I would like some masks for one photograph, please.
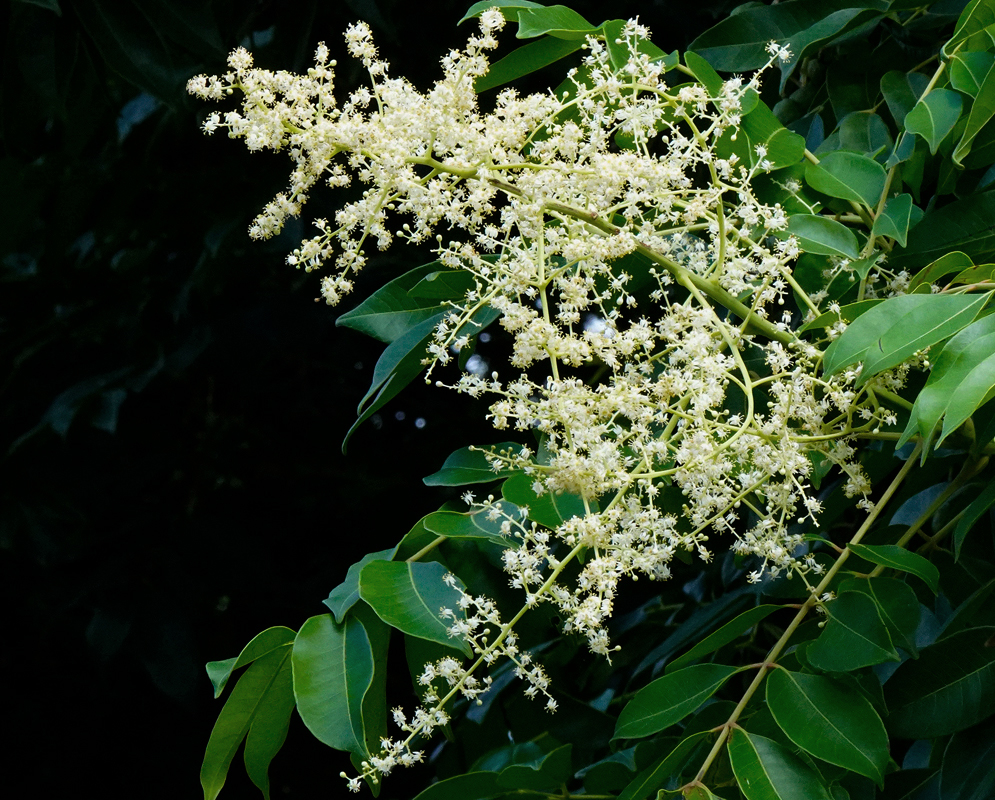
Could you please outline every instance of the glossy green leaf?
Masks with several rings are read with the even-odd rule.
[[[794,753],[774,740],[736,728],[731,734],[728,745],[728,751],[736,780],[747,800],[832,800],[817,774]]]
[[[871,299],[845,305],[840,308],[839,312],[833,311],[827,312],[802,326],[799,330],[803,332],[808,330],[826,328],[841,320],[850,323],[869,310],[884,301],[880,299]]]
[[[809,186],[829,196],[860,203],[870,207],[876,207],[885,185],[885,169],[871,158],[857,153],[842,151],[835,151],[824,156],[818,164],[808,163],[805,170],[805,178]],[[909,199],[911,206],[911,196],[906,195]]]
[[[898,125],[902,125],[907,115],[916,105],[929,83],[929,77],[919,72],[909,72],[891,71],[882,76],[880,83],[881,90],[893,118]]]
[[[859,361],[864,361],[864,368],[858,380],[858,386],[878,372],[897,365],[918,351],[935,344],[956,333],[972,321],[986,301],[986,296],[956,295],[904,295],[891,298],[867,311],[852,323],[843,334],[830,345],[825,352],[823,362],[825,374],[830,376]]]
[[[413,800],[487,800],[507,794],[507,790],[497,784],[498,773],[491,771],[471,772],[454,776],[437,782],[428,787],[416,796]]]
[[[671,750],[668,755],[657,763],[641,771],[632,782],[628,784],[618,797],[618,800],[645,800],[656,793],[672,776],[677,775],[697,748],[709,735],[709,731],[701,731],[684,739]]]
[[[949,285],[969,285],[992,281],[995,276],[995,264],[985,264],[974,266],[966,269],[954,276],[950,281]]]
[[[465,617],[458,603],[460,595],[456,588],[451,588],[442,580],[449,570],[437,562],[400,562],[372,561],[360,573],[360,595],[385,623],[410,635],[436,642],[460,650],[466,655],[470,656],[470,648],[465,640],[449,637],[449,627],[454,619],[444,620],[440,615],[443,608],[451,609],[459,620]]]
[[[517,506],[507,501],[499,501],[494,505],[502,511],[501,515],[487,511],[478,511],[471,513],[464,513],[445,511],[438,511],[428,515],[423,519],[422,523],[426,529],[438,535],[453,538],[481,539],[506,547],[516,544],[517,540],[513,536],[502,533],[502,524],[508,521],[520,521],[522,517]]]
[[[939,572],[933,564],[922,556],[895,545],[867,545],[850,543],[847,548],[859,557],[875,564],[915,575],[923,580],[935,594],[939,592]]]
[[[897,240],[902,247],[906,245],[912,207],[912,198],[910,194],[904,193],[889,199],[881,214],[875,219],[872,230],[874,236],[885,236]]]
[[[888,729],[893,736],[909,739],[933,738],[966,729],[995,713],[995,647],[991,646],[995,628],[987,627],[963,630],[921,650],[919,659],[904,662],[885,685],[885,697],[889,708]]]
[[[237,682],[214,726],[207,747],[200,774],[205,800],[214,800],[223,788],[231,762],[241,743],[257,726],[251,747],[247,744],[245,755],[246,767],[252,779],[268,799],[268,765],[284,741],[294,700],[290,669],[292,647],[287,643],[257,658]]]
[[[854,592],[843,592],[824,606],[829,619],[822,633],[807,649],[806,658],[810,664],[820,670],[828,672],[846,672],[889,661],[900,661],[900,656],[894,648],[890,634],[879,613],[876,602],[865,594]]]
[[[484,12],[493,7],[500,9],[506,20],[517,21],[522,9],[543,9],[545,5],[529,0],[480,0],[471,6],[458,24],[480,16]]]
[[[491,482],[501,477],[506,477],[510,472],[501,470],[495,471],[488,462],[486,457],[488,452],[516,454],[521,450],[521,445],[513,442],[505,442],[481,448],[473,447],[464,447],[454,452],[448,457],[439,471],[423,478],[423,484],[430,486],[459,486]]]
[[[293,684],[299,713],[306,726],[318,740],[335,749],[347,751],[364,758],[369,756],[362,711],[363,698],[373,682],[375,668],[373,651],[366,629],[357,617],[350,614],[340,626],[329,613],[309,618],[302,627],[293,646]]]
[[[991,223],[995,216],[995,192],[985,192],[980,194],[967,196],[926,214],[918,225],[909,232],[907,248],[894,250],[888,261],[892,269],[918,270],[921,265],[933,262],[952,251],[961,251],[977,264],[995,260],[995,228]]]
[[[767,678],[766,699],[771,712],[780,727],[793,743],[815,757],[873,779],[880,785],[889,761],[888,737],[881,719],[868,700],[859,693],[828,677],[775,669]]]
[[[962,547],[967,535],[981,517],[995,502],[995,481],[989,481],[965,509],[963,515],[956,525],[953,537],[955,558],[959,560]]]
[[[601,29],[604,36],[604,40],[613,67],[620,70],[624,68],[634,54],[628,40],[621,35],[626,21],[619,19],[606,22]],[[637,54],[649,57],[652,62],[663,62],[665,70],[673,69],[679,62],[679,56],[677,51],[667,54],[647,39],[639,39],[634,42]]]
[[[942,277],[954,273],[958,273],[965,269],[973,267],[973,262],[965,253],[958,251],[954,251],[944,255],[922,269],[914,276],[909,286],[910,291],[921,285],[937,283]]]
[[[359,589],[359,576],[363,568],[369,563],[375,560],[392,560],[397,548],[392,548],[365,555],[360,561],[350,566],[345,579],[331,591],[329,595],[323,602],[332,613],[337,623],[342,623],[346,613],[360,600]]]
[[[680,657],[668,663],[666,672],[671,673],[705,656],[734,641],[771,614],[784,606],[766,604],[754,607],[741,614],[699,642],[686,653]]]
[[[556,5],[546,7],[522,9],[518,15],[519,28],[516,35],[519,39],[536,37],[546,35],[561,39],[585,41],[586,37],[597,33],[599,28],[591,24],[578,13],[566,6]]]
[[[700,664],[664,675],[637,692],[620,714],[613,738],[639,738],[661,731],[675,724],[694,711],[720,688],[738,669],[734,667],[717,664]]]
[[[902,444],[917,432],[928,444],[942,417],[943,423],[937,446],[966,421],[987,399],[995,384],[995,315],[988,315],[967,326],[953,337],[940,352],[935,361],[926,384],[917,398],[901,440]]]
[[[579,496],[570,494],[557,494],[546,492],[538,496],[533,486],[534,478],[524,473],[519,473],[509,478],[502,486],[502,497],[521,508],[527,508],[529,518],[550,529],[555,529],[565,521],[577,516],[584,517],[586,513],[583,501]]]
[[[979,90],[992,66],[995,65],[995,54],[983,51],[958,52],[950,62],[950,80],[955,89],[976,98]]]
[[[537,71],[579,50],[585,44],[583,39],[561,39],[550,36],[524,45],[492,64],[487,73],[476,80],[474,87],[476,92],[480,93],[506,84],[519,78]]]
[[[851,230],[841,223],[824,216],[798,214],[790,217],[787,232],[797,237],[802,249],[809,253],[840,256],[852,259],[858,258],[859,248],[857,238]]]
[[[944,800],[989,800],[995,796],[995,747],[995,717],[952,736],[946,747],[940,768],[939,795]]]
[[[956,27],[952,36],[944,45],[941,51],[944,58],[949,58],[958,45],[991,25],[995,24],[995,10],[989,0],[971,0],[964,9],[958,19]]]
[[[244,647],[239,656],[221,661],[207,662],[206,670],[214,688],[214,695],[215,699],[221,695],[233,671],[249,664],[259,658],[293,641],[296,634],[292,629],[282,626],[274,626],[259,633]]]
[[[978,90],[971,108],[966,125],[952,156],[953,163],[962,167],[964,158],[970,153],[973,142],[984,127],[995,115],[995,70],[990,68]]]
[[[930,93],[921,98],[914,108],[905,117],[904,126],[907,131],[920,135],[929,144],[931,154],[935,154],[942,140],[947,136],[959,119],[964,104],[959,93],[952,90],[934,89]]]
[[[915,637],[921,618],[921,609],[914,591],[903,581],[893,578],[877,576],[872,578],[855,578],[846,580],[841,583],[838,590],[841,596],[848,592],[861,592],[870,597],[877,606],[877,610],[891,637],[891,642],[915,657],[918,653]]]

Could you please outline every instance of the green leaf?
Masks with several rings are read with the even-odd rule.
[[[482,448],[478,447],[464,447],[454,452],[448,457],[439,471],[423,478],[423,484],[430,486],[459,486],[491,482],[509,474],[511,470],[493,470],[486,458],[488,452],[503,453],[510,456],[519,453],[522,445],[512,442],[504,442],[499,444]]]
[[[841,223],[826,217],[815,215],[796,214],[789,218],[787,232],[797,237],[803,251],[816,254],[841,256],[852,259],[859,258],[857,238],[851,230]]]
[[[972,51],[970,52],[960,52],[950,61],[950,80],[955,89],[973,97],[977,96],[986,76],[995,62],[995,54],[982,51]]]
[[[918,134],[929,144],[930,152],[934,155],[943,139],[947,136],[959,119],[963,104],[961,97],[956,91],[934,88],[930,93],[921,98],[913,109],[905,117],[904,126],[907,131]]]
[[[774,670],[767,678],[766,700],[776,722],[793,743],[815,757],[873,779],[880,785],[889,761],[888,738],[882,721],[870,702],[860,693],[828,677],[792,672],[782,668]]]
[[[995,762],[995,717],[970,729],[955,734],[947,744],[940,767],[940,782],[938,796],[946,800],[989,800],[995,796],[995,771],[992,767]]]
[[[906,442],[917,430],[927,446],[942,416],[943,424],[937,447],[966,421],[987,399],[995,384],[995,315],[988,315],[966,327],[949,340],[937,357],[925,386],[917,398],[901,441]]]
[[[963,159],[970,153],[972,144],[975,139],[984,127],[995,115],[995,69],[990,68],[979,88],[969,114],[967,124],[955,149],[952,156],[953,162],[959,166],[963,166]]]
[[[734,667],[717,664],[702,664],[685,668],[656,679],[638,692],[622,711],[617,722],[613,739],[644,737],[663,730],[678,722],[694,711],[720,688],[738,669]]]
[[[334,588],[323,602],[331,611],[337,623],[341,624],[347,612],[360,600],[359,589],[359,577],[362,570],[368,563],[377,560],[391,560],[396,552],[396,547],[365,555],[360,561],[350,566],[344,581]]]
[[[533,38],[547,34],[555,38],[584,41],[587,36],[599,33],[599,27],[593,26],[577,12],[563,5],[522,9],[518,15],[519,30],[515,36],[520,39]]]
[[[961,251],[976,263],[983,263],[993,260],[990,256],[995,255],[995,227],[991,224],[995,216],[995,192],[985,192],[980,194],[967,196],[926,214],[920,223],[910,231],[907,248],[894,250],[888,261],[892,269],[917,269],[923,264],[932,262],[953,251]]]
[[[282,626],[276,626],[267,629],[256,635],[243,649],[239,656],[221,661],[208,662],[206,666],[207,672],[215,690],[214,695],[215,699],[221,695],[229,678],[233,671],[249,664],[259,658],[292,642],[296,634],[292,629]]]
[[[995,481],[988,481],[984,488],[965,509],[961,518],[958,522],[953,535],[955,558],[959,560],[962,548],[967,535],[981,517],[995,502]]]
[[[917,352],[935,344],[956,333],[971,322],[987,300],[988,296],[956,295],[903,295],[891,298],[867,311],[851,324],[844,333],[826,349],[823,360],[824,373],[828,377],[859,361],[866,362],[856,385],[861,385],[876,373],[897,365]]]
[[[500,86],[537,71],[577,51],[584,45],[584,41],[579,39],[561,39],[550,36],[522,46],[491,65],[487,73],[476,80],[474,87],[478,94],[493,88]]]
[[[888,729],[893,736],[909,739],[933,738],[963,730],[995,713],[995,648],[991,644],[995,628],[986,627],[963,630],[923,649],[918,660],[908,660],[900,666],[885,685],[885,697],[889,708]]]
[[[312,617],[304,623],[294,643],[292,660],[294,690],[300,715],[306,726],[318,740],[336,749],[350,752],[361,758],[369,757],[362,712],[363,699],[373,681],[375,670],[373,650],[366,629],[357,617],[349,614],[343,624],[337,624],[329,613]]]
[[[453,538],[482,539],[506,548],[517,543],[513,536],[502,533],[502,524],[510,519],[517,521],[522,520],[518,507],[511,502],[499,501],[493,505],[501,509],[502,515],[489,519],[490,511],[478,511],[471,513],[464,513],[445,511],[438,511],[428,515],[421,521],[426,529],[438,535]]]
[[[910,292],[919,286],[936,283],[944,276],[953,273],[957,273],[974,266],[973,262],[964,252],[956,251],[945,254],[918,272],[913,278],[909,286]]]
[[[949,59],[957,45],[961,43],[995,23],[995,10],[989,0],[971,0],[960,15],[954,32],[952,36],[941,49],[941,53],[944,59]]]
[[[807,163],[805,174],[806,182],[813,188],[829,196],[860,203],[872,208],[876,207],[884,189],[886,176],[884,168],[871,158],[857,153],[842,151],[835,151],[824,156],[818,164]],[[911,196],[904,195],[908,200],[911,207]]]
[[[654,793],[673,776],[678,774],[700,743],[709,735],[709,731],[701,731],[684,739],[664,758],[660,762],[649,767],[640,772],[632,782],[628,784],[619,796],[617,800],[644,800]]]
[[[839,312],[831,311],[823,314],[802,326],[799,330],[803,332],[808,330],[826,328],[841,320],[851,324],[858,317],[883,301],[879,299],[872,299],[849,304],[841,307]]]
[[[923,580],[935,594],[939,592],[939,571],[932,563],[922,556],[895,545],[867,545],[850,543],[846,548],[859,557],[872,563],[915,575]]]
[[[740,729],[733,729],[729,740],[728,749],[733,771],[740,788],[748,800],[832,800],[816,773],[795,754],[775,741]]]
[[[840,594],[848,592],[862,592],[873,600],[894,644],[902,648],[914,657],[919,653],[914,639],[921,619],[921,608],[913,590],[903,581],[893,578],[877,576],[872,578],[853,578],[842,582],[839,587]]]
[[[435,562],[400,562],[372,561],[360,573],[360,595],[385,623],[410,635],[439,643],[459,650],[469,657],[471,652],[469,645],[465,640],[449,637],[449,624],[440,615],[443,608],[452,609],[457,620],[465,617],[459,606],[460,595],[456,588],[449,587],[443,580],[448,571],[442,564]]]
[[[552,791],[564,785],[573,775],[572,763],[572,745],[567,743],[527,763],[511,763],[502,770],[498,778],[499,785],[511,790]]]
[[[587,514],[582,498],[572,494],[557,494],[548,492],[538,495],[533,487],[534,478],[524,473],[518,473],[509,478],[501,487],[503,497],[518,506],[527,509],[529,518],[550,529],[556,529],[564,522],[575,517],[583,517]]]
[[[57,0],[17,0],[20,2],[30,5],[34,5],[41,8],[55,12],[56,16],[61,16],[61,10]]]
[[[461,774],[440,781],[430,786],[417,795],[413,800],[486,800],[508,794],[508,790],[497,784],[498,772],[484,771]]]
[[[200,774],[205,800],[214,800],[223,788],[231,762],[241,743],[257,726],[251,747],[247,744],[245,756],[247,769],[252,779],[268,799],[268,764],[284,741],[294,700],[290,671],[291,647],[288,642],[256,659],[237,683],[217,720],[210,736]]]
[[[668,664],[665,672],[670,673],[734,641],[775,611],[785,606],[767,604],[757,606],[744,612],[699,642],[686,653]]]
[[[900,656],[894,648],[889,632],[881,618],[875,601],[865,594],[854,592],[842,592],[836,599],[826,603],[824,607],[829,619],[822,633],[807,649],[806,658],[810,664],[820,670],[828,672],[847,672],[888,661],[900,661]]]
[[[886,236],[898,241],[900,245],[905,246],[907,242],[907,236],[912,208],[912,198],[910,194],[903,193],[888,200],[882,213],[875,219],[871,233],[876,237],[881,236]]]
[[[907,115],[916,105],[929,83],[929,77],[919,72],[913,72],[905,73],[897,71],[891,71],[882,76],[880,83],[882,92],[892,116],[898,125],[902,125]]]
[[[523,9],[543,9],[545,5],[528,0],[481,0],[470,7],[458,24],[462,23],[470,19],[476,18],[489,9],[495,7],[500,9],[506,20],[517,21],[519,15]]]

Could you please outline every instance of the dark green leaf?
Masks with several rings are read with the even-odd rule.
[[[635,697],[626,705],[619,717],[613,738],[639,738],[661,731],[675,724],[694,711],[720,688],[739,669],[719,664],[702,664],[684,668],[657,679],[636,693]]]
[[[686,653],[668,664],[665,672],[670,673],[734,641],[775,611],[784,606],[767,604],[754,607],[741,614],[699,642]]]
[[[267,629],[256,635],[243,649],[239,656],[221,661],[210,662],[206,665],[207,673],[215,689],[214,698],[220,697],[232,672],[237,669],[247,665],[266,654],[286,645],[293,641],[296,634],[292,629],[282,626],[276,626]]]
[[[838,597],[824,605],[829,618],[822,634],[807,648],[806,657],[810,664],[820,670],[830,672],[846,672],[888,661],[899,661],[900,657],[894,647],[888,630],[880,616],[875,601],[865,594],[854,592],[841,592]]]
[[[790,217],[787,232],[797,237],[802,249],[809,253],[840,256],[852,259],[858,258],[859,250],[857,238],[851,230],[841,223],[823,216],[797,214]]]
[[[478,17],[487,10],[495,7],[500,9],[505,19],[517,21],[519,15],[523,9],[542,9],[545,5],[528,0],[481,0],[470,7],[458,24],[462,23],[470,19]]]
[[[848,547],[855,555],[872,563],[905,572],[915,575],[925,581],[934,593],[939,593],[939,572],[935,566],[924,557],[896,545],[875,545],[849,544]]]
[[[918,134],[929,144],[930,152],[934,155],[942,141],[952,129],[959,119],[963,104],[960,94],[954,91],[934,88],[930,93],[921,98],[914,108],[905,117],[904,126],[907,131]]]
[[[889,199],[883,211],[874,221],[872,232],[874,236],[886,236],[898,241],[901,246],[906,245],[912,207],[912,196],[906,193]]]
[[[628,784],[619,796],[617,800],[644,800],[653,794],[673,776],[678,774],[700,743],[709,735],[709,731],[702,731],[684,739],[664,758],[658,763],[648,767],[638,774],[634,780]]]
[[[356,616],[348,615],[342,625],[336,623],[330,613],[312,617],[304,623],[294,643],[292,660],[294,690],[300,715],[306,726],[317,739],[333,748],[350,752],[362,758],[369,756],[362,711],[363,698],[372,684],[375,668],[372,646],[364,626]]]
[[[575,11],[563,5],[522,9],[518,15],[519,30],[516,35],[518,39],[531,38],[546,35],[562,39],[584,41],[588,35],[592,35],[598,32],[599,28],[591,24]]]
[[[914,656],[919,653],[915,641],[915,635],[921,619],[921,608],[914,592],[906,583],[897,579],[878,576],[873,578],[854,578],[842,582],[839,588],[840,595],[846,592],[862,592],[871,598],[877,605],[878,613],[890,633],[892,642]]]
[[[970,729],[955,734],[948,743],[941,763],[939,795],[944,800],[990,800],[995,794],[995,717]]]
[[[439,471],[424,478],[423,483],[429,486],[459,486],[489,482],[508,475],[509,471],[492,469],[486,457],[489,452],[511,455],[517,454],[522,446],[512,442],[505,442],[485,447],[467,447],[457,450],[448,457]]]
[[[552,791],[564,785],[573,774],[571,758],[572,754],[572,745],[566,744],[542,755],[532,763],[518,763],[510,764],[501,771],[498,780],[499,785],[511,790]]]
[[[856,153],[841,151],[826,154],[818,164],[807,163],[805,174],[806,182],[814,189],[830,196],[864,204],[872,208],[876,207],[885,185],[885,169],[870,157]],[[908,205],[911,206],[911,196],[903,195],[908,198]]]
[[[962,252],[956,251],[945,254],[918,272],[911,281],[909,287],[910,292],[921,285],[932,284],[938,282],[940,278],[952,273],[958,273],[963,270],[974,266],[972,260]]]
[[[929,77],[919,72],[902,73],[896,70],[885,74],[880,81],[881,89],[892,116],[898,125],[902,125],[908,113],[914,108],[929,82]]]
[[[959,560],[962,548],[967,535],[981,517],[995,502],[995,481],[989,481],[984,488],[966,508],[955,529],[953,538],[955,557]]]
[[[441,617],[442,608],[452,609],[456,619],[463,619],[464,615],[458,604],[460,593],[442,580],[449,570],[437,562],[400,562],[372,561],[360,573],[360,595],[387,624],[410,635],[436,642],[460,650],[466,655],[470,656],[470,648],[466,640],[449,637],[449,627],[453,618],[448,622]]]
[[[509,478],[502,486],[502,496],[507,500],[523,508],[527,508],[529,518],[548,528],[553,529],[576,516],[583,517],[587,514],[582,498],[571,494],[556,494],[548,492],[538,496],[533,486],[534,479],[524,473],[519,473]]]
[[[995,627],[966,629],[923,649],[918,660],[910,660],[901,665],[885,685],[885,696],[889,708],[888,729],[895,736],[910,739],[931,738],[963,730],[995,714],[995,648],[991,644]]]
[[[748,800],[832,800],[816,773],[795,754],[775,741],[740,729],[734,729],[731,734],[728,745],[729,754],[736,780]]]
[[[17,0],[18,2],[22,2],[26,4],[33,5],[55,12],[57,16],[61,16],[61,10],[58,3],[58,0]]]
[[[505,84],[537,71],[579,50],[585,42],[579,39],[561,39],[550,36],[522,46],[491,65],[487,73],[475,82],[475,92],[480,93]]]
[[[923,264],[932,262],[953,251],[961,251],[976,263],[983,263],[993,260],[989,257],[995,254],[995,226],[992,221],[995,217],[995,192],[985,192],[958,200],[926,214],[920,223],[910,231],[907,248],[895,250],[888,261],[892,269],[917,269]]]
[[[995,65],[995,54],[982,51],[958,52],[950,62],[950,75],[951,83],[957,90],[976,98],[979,90],[992,66]]]
[[[815,757],[873,779],[881,785],[889,758],[888,740],[883,723],[870,702],[859,693],[827,677],[791,672],[785,669],[775,669],[767,678],[766,698],[772,714],[780,727],[795,744]]]
[[[957,45],[995,23],[995,9],[988,0],[971,0],[964,9],[959,18],[953,35],[942,48],[941,52],[944,58],[949,58],[953,53]]]
[[[416,796],[413,800],[487,800],[507,794],[507,790],[497,784],[498,772],[483,771],[485,772],[472,772],[451,777],[440,781],[430,786]]]
[[[332,590],[328,597],[323,602],[331,611],[337,623],[342,623],[346,613],[360,600],[359,589],[359,577],[362,570],[369,562],[376,560],[392,560],[397,548],[392,548],[365,555],[360,561],[350,565],[345,580]]]
[[[849,304],[842,307],[839,312],[831,311],[823,314],[802,326],[799,332],[829,327],[841,320],[851,323],[864,313],[884,301],[880,299],[872,299]]]
[[[951,158],[957,166],[963,166],[963,160],[971,150],[972,143],[984,127],[995,115],[995,69],[989,69],[978,91],[971,108],[966,126]]]
[[[285,644],[256,659],[237,683],[216,722],[208,743],[200,774],[205,800],[215,800],[224,785],[229,767],[240,744],[256,725],[260,726],[251,751],[246,750],[246,765],[254,781],[266,793],[268,789],[266,776],[269,762],[284,740],[294,699],[290,674],[291,645]]]
[[[478,511],[471,513],[440,511],[427,515],[422,522],[426,529],[438,535],[453,538],[463,538],[487,540],[502,547],[509,547],[518,541],[510,534],[506,535],[502,532],[502,524],[508,521],[520,521],[522,517],[517,506],[507,501],[499,501],[494,505],[501,510],[501,515],[487,511]]]

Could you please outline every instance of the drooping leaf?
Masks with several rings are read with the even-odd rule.
[[[840,256],[852,259],[858,258],[859,250],[857,238],[851,230],[841,223],[827,217],[804,214],[797,214],[790,217],[786,232],[797,237],[802,249],[809,253]]]
[[[771,614],[784,606],[778,605],[765,604],[754,607],[744,612],[703,639],[682,656],[668,663],[666,672],[671,673],[717,650],[725,645],[734,641]]]
[[[914,591],[903,581],[893,578],[878,576],[873,578],[854,578],[843,581],[839,587],[840,595],[847,592],[862,592],[874,601],[881,619],[887,628],[894,645],[901,647],[914,657],[919,653],[915,641],[915,635],[921,619],[921,609]]]
[[[815,757],[873,779],[881,785],[889,758],[888,737],[881,719],[869,701],[859,693],[828,677],[775,669],[767,678],[766,699],[771,712],[780,727],[795,744]]]
[[[774,740],[736,728],[731,734],[728,745],[728,751],[736,780],[747,800],[832,800],[817,773],[802,761],[797,755]]]
[[[885,184],[885,169],[871,158],[857,153],[842,151],[835,151],[825,155],[818,164],[810,163],[806,165],[805,176],[806,182],[814,189],[830,196],[860,203],[873,208],[877,205]],[[907,196],[911,207],[911,196]]]
[[[223,788],[231,762],[242,741],[258,724],[251,749],[246,749],[246,766],[251,778],[268,798],[268,765],[284,741],[294,700],[290,671],[291,645],[283,644],[256,659],[238,681],[216,722],[207,746],[200,776],[205,800],[214,800]]]
[[[995,628],[987,627],[963,630],[922,649],[918,660],[910,660],[903,663],[885,685],[885,696],[889,709],[887,724],[891,735],[909,739],[933,738],[963,730],[991,716],[995,711],[995,647],[990,646]]]
[[[323,602],[331,611],[337,623],[342,623],[346,613],[360,600],[359,589],[359,577],[362,570],[369,562],[376,560],[392,560],[397,548],[392,548],[365,555],[360,561],[350,566],[345,579],[331,591],[329,595]]]
[[[505,453],[511,456],[521,451],[521,445],[513,442],[505,442],[485,447],[464,447],[454,452],[448,457],[439,471],[423,478],[423,484],[430,486],[459,486],[490,482],[508,475],[510,471],[495,471],[487,461],[487,452]]]
[[[857,556],[878,565],[884,566],[915,575],[925,581],[934,593],[939,593],[939,571],[931,562],[922,556],[895,545],[867,545],[850,543],[847,547]]]
[[[619,717],[613,738],[639,738],[661,731],[675,724],[694,711],[720,688],[738,669],[734,667],[717,664],[700,664],[669,673],[655,680],[639,691],[625,707]]]
[[[894,648],[890,634],[879,614],[876,603],[866,594],[855,592],[843,592],[824,606],[829,619],[822,633],[806,650],[806,657],[811,665],[825,672],[847,672],[887,661],[899,661],[900,657]]]
[[[292,629],[282,626],[274,626],[263,631],[255,636],[243,649],[239,656],[221,661],[207,662],[206,669],[215,691],[214,695],[215,699],[221,695],[229,678],[233,671],[247,665],[266,654],[282,647],[293,641],[296,634]]]
[[[294,690],[300,715],[306,726],[318,740],[336,749],[347,751],[363,758],[369,757],[362,710],[363,699],[372,683],[375,671],[373,651],[366,629],[357,617],[348,614],[343,624],[337,624],[329,613],[309,618],[302,627],[294,643],[292,657]]]
[[[823,361],[825,375],[830,376],[859,361],[864,361],[864,367],[858,380],[858,386],[877,373],[901,363],[918,351],[942,341],[970,324],[987,300],[988,296],[954,295],[901,295],[887,300],[864,313],[848,327],[846,331],[827,348]]]
[[[911,133],[919,134],[929,144],[930,152],[934,155],[943,139],[947,136],[959,119],[963,104],[960,94],[952,90],[935,89],[921,98],[913,109],[905,116],[904,128]]]
[[[462,619],[464,615],[458,604],[460,593],[442,580],[449,570],[437,562],[402,562],[372,561],[360,572],[360,595],[385,623],[410,635],[436,642],[459,650],[469,657],[471,649],[465,640],[449,637],[449,630],[453,617],[448,622],[441,617],[442,608],[452,609],[456,619]]]
[[[911,195],[905,193],[889,199],[881,214],[875,219],[872,230],[873,236],[886,236],[898,241],[900,245],[905,246],[907,242],[907,237],[913,204]]]
[[[678,774],[691,755],[708,735],[709,731],[702,731],[685,738],[671,750],[669,754],[657,763],[648,767],[639,773],[633,781],[629,783],[618,797],[618,800],[645,800],[656,793],[658,789],[674,775]]]

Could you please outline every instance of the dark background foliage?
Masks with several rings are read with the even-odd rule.
[[[340,57],[342,92],[362,78],[342,52],[341,31],[358,17],[369,21],[393,70],[426,87],[436,76],[439,55],[464,41],[470,26],[456,28],[466,0],[415,4],[391,0],[252,2],[181,0],[24,0],[4,5],[0,137],[0,574],[5,595],[1,654],[7,792],[47,797],[92,786],[104,796],[196,797],[200,759],[220,703],[212,700],[203,662],[235,655],[254,634],[271,625],[299,626],[362,553],[392,544],[413,522],[447,498],[419,482],[455,446],[492,439],[477,409],[417,385],[356,434],[345,457],[339,449],[379,354],[379,344],[333,325],[337,311],[312,302],[317,282],[284,266],[283,255],[305,231],[299,224],[267,244],[250,243],[245,227],[265,201],[285,184],[286,160],[198,132],[206,108],[184,95],[183,84],[193,73],[223,71],[225,54],[241,42],[252,48],[261,67],[304,70],[321,39]],[[572,3],[589,20],[640,15],[664,49],[683,48],[724,10],[724,3],[669,4],[654,2]],[[281,796],[343,790],[337,776],[346,759],[325,749],[295,720],[288,745],[272,766],[274,792]],[[356,301],[389,277],[427,259],[400,249],[376,258],[357,288]],[[240,769],[232,769],[226,797],[259,796]]]

